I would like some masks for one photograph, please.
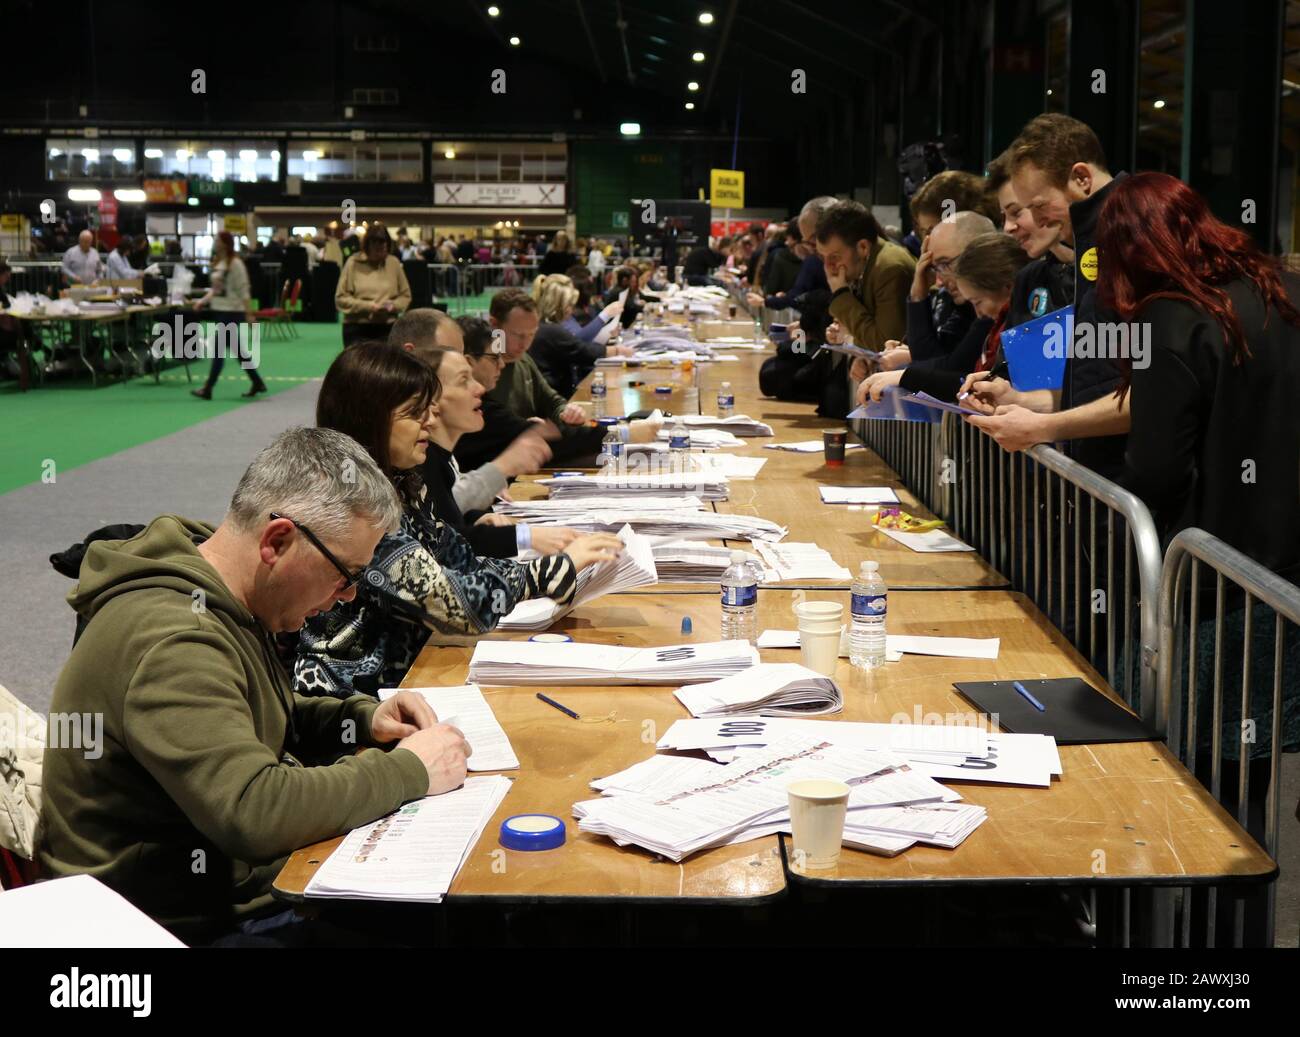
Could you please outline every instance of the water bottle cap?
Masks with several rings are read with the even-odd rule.
[[[730,560],[732,564],[743,564],[746,560],[746,556],[744,552],[739,550],[732,550]]]
[[[730,389],[731,385],[730,381],[725,381],[721,383],[723,389]]]
[[[879,567],[879,562],[872,560],[867,560],[862,562],[860,571],[863,573],[873,573],[878,571]]]

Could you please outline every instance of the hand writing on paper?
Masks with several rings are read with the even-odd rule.
[[[417,731],[398,742],[397,748],[412,751],[425,766],[429,782],[427,794],[436,795],[455,789],[464,783],[467,772],[467,760],[473,751],[459,729],[450,725],[436,724],[429,728]]]
[[[1051,440],[1051,435],[1046,426],[1046,418],[1042,415],[1016,405],[998,407],[992,416],[969,416],[965,420],[993,438],[1003,449],[1013,452],[1025,450],[1034,445]]]

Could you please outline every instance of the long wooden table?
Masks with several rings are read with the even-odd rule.
[[[829,886],[990,883],[1135,886],[1268,881],[1278,867],[1160,742],[1060,747],[1064,775],[1047,789],[954,784],[967,801],[987,807],[989,819],[955,851],[918,846],[891,860],[846,848],[835,870],[788,874],[793,880]],[[483,689],[521,760],[513,787],[452,885],[449,897],[531,902],[609,897],[624,903],[648,901],[751,902],[780,893],[786,881],[774,836],[702,852],[677,865],[578,831],[571,804],[595,796],[588,783],[653,755],[655,742],[675,719],[689,716],[667,687],[572,687],[541,689],[585,718],[577,722],[536,699],[537,687]],[[1006,591],[935,591],[891,595],[890,631],[903,634],[1002,638],[997,660],[968,660],[908,655],[865,676],[841,658],[836,678],[845,695],[845,711],[826,720],[883,722],[969,715],[977,710],[951,687],[954,681],[1082,676],[1103,694],[1110,694],[1104,681],[1025,596]],[[610,596],[577,610],[554,626],[576,640],[642,647],[679,642],[681,617],[692,618],[694,642],[718,639],[721,614],[715,601],[695,595]],[[567,819],[569,841],[557,851],[534,854],[503,850],[496,839],[500,823],[508,815],[545,812]],[[408,688],[465,683],[471,648],[426,648],[404,682]],[[759,597],[760,628],[793,628],[792,606],[798,600],[835,600],[847,605],[847,593],[763,589]],[[296,852],[275,882],[278,895],[298,899],[317,866],[340,841],[336,838]],[[798,661],[798,650],[766,649],[760,653],[765,662]],[[522,639],[498,632],[491,639]]]

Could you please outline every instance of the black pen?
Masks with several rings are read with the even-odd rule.
[[[537,698],[566,714],[574,719],[580,719],[579,714],[564,706],[558,702],[539,692],[536,695]]]

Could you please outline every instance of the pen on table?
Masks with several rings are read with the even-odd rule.
[[[1015,690],[1039,711],[1045,711],[1045,706],[1037,699],[1018,681],[1012,681]]]
[[[542,701],[566,714],[574,719],[580,719],[579,714],[564,706],[558,702],[539,692],[535,696]]]

